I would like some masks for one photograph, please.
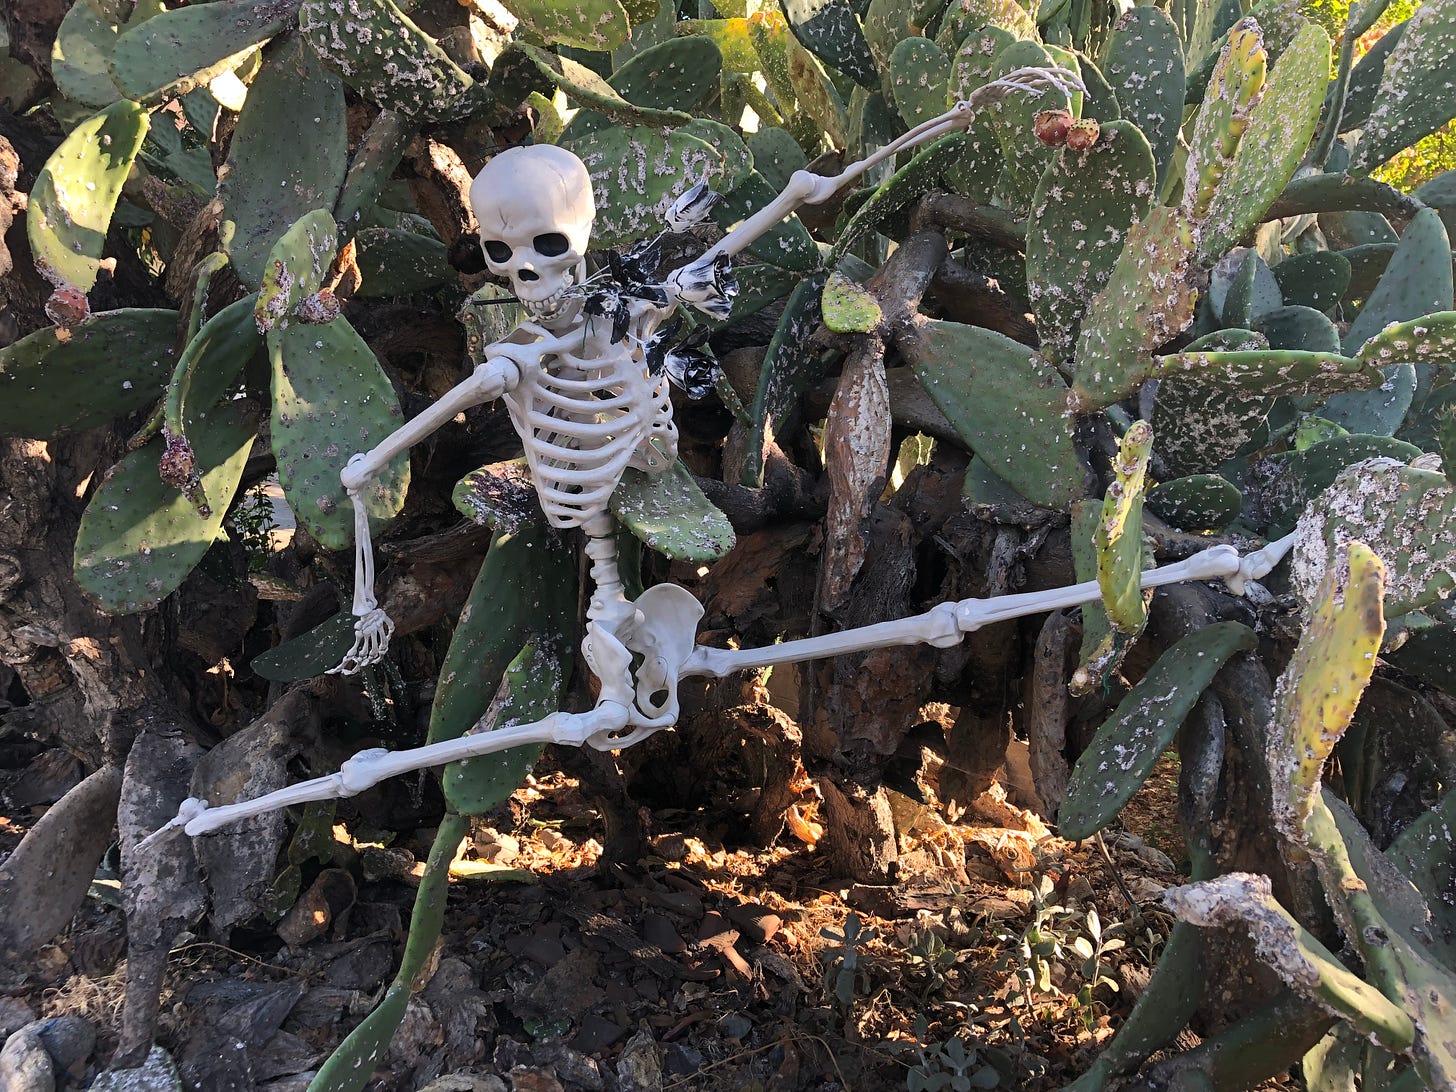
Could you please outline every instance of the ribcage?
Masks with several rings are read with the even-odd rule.
[[[590,359],[566,353],[547,358],[504,398],[523,446],[543,510],[554,527],[576,527],[605,510],[626,468],[630,466],[652,473],[666,469],[676,459],[677,437],[665,378],[652,379],[635,355],[623,351],[607,353],[605,359]]]

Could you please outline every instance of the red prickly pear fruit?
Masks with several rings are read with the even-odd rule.
[[[77,288],[68,285],[57,288],[46,302],[44,309],[48,318],[59,327],[66,328],[78,324],[90,315],[89,306],[86,294]]]
[[[1059,146],[1066,141],[1069,130],[1074,123],[1071,113],[1064,109],[1053,109],[1040,111],[1034,118],[1034,133],[1038,140],[1049,146]]]
[[[1098,141],[1100,130],[1097,121],[1090,119],[1082,119],[1073,123],[1067,132],[1066,143],[1068,148],[1079,151],[1090,148]]]

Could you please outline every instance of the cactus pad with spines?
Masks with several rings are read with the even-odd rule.
[[[598,247],[617,247],[659,232],[669,207],[681,194],[699,181],[715,182],[722,176],[723,158],[703,141],[681,130],[664,131],[644,126],[616,126],[589,133],[579,140],[562,142],[586,164],[594,189],[597,213],[593,228],[593,244]]]
[[[337,77],[321,65],[300,37],[292,36],[271,46],[253,83],[233,135],[218,192],[224,210],[219,235],[239,279],[252,289],[261,284],[267,259],[277,239],[306,212],[334,207],[349,164],[343,89]]]
[[[1212,195],[1199,240],[1199,254],[1206,259],[1215,258],[1257,224],[1294,175],[1315,130],[1328,81],[1330,48],[1329,38],[1316,24],[1307,23],[1282,53],[1269,76],[1268,85],[1253,110],[1238,147]]]
[[[1270,535],[1287,534],[1294,526],[1307,504],[1331,485],[1347,467],[1371,458],[1385,458],[1407,463],[1422,454],[1418,447],[1390,436],[1355,434],[1343,434],[1324,439],[1300,450],[1274,454],[1266,460],[1265,472],[1272,472],[1263,487],[1260,503]]]
[[[1428,314],[1403,322],[1394,322],[1367,339],[1360,347],[1358,355],[1363,362],[1381,367],[1400,361],[1432,365],[1456,366],[1456,311],[1449,310]]]
[[[1337,353],[1341,350],[1338,328],[1322,313],[1306,306],[1283,306],[1261,314],[1252,323],[1254,329],[1265,335],[1272,350],[1290,349],[1316,352]]]
[[[1222,531],[1239,516],[1242,506],[1241,492],[1225,478],[1212,474],[1196,474],[1159,483],[1147,492],[1146,508],[1176,529],[1193,533]]]
[[[1451,95],[1456,66],[1456,5],[1440,0],[1419,5],[1384,64],[1379,87],[1363,125],[1361,139],[1351,158],[1350,174],[1364,175],[1403,149],[1441,128],[1456,114],[1456,104]]]
[[[1272,269],[1286,305],[1305,306],[1321,312],[1328,311],[1336,305],[1349,288],[1351,271],[1349,260],[1340,254],[1329,251],[1316,251],[1311,253],[1291,255]]]
[[[544,704],[542,686],[559,687],[571,670],[573,643],[566,635],[574,629],[577,591],[575,555],[562,537],[540,524],[528,524],[516,533],[497,532],[459,618],[440,672],[441,682],[431,712],[428,743],[457,738],[472,730],[487,711],[504,680],[512,705],[528,698],[529,709],[517,706],[510,717],[516,724],[540,718],[560,708],[554,701]],[[441,782],[450,805],[467,814],[480,814],[504,800],[520,783],[541,751],[536,745],[448,765]],[[519,669],[537,667],[539,682],[523,686]],[[518,663],[523,647],[532,647],[537,664]],[[507,675],[514,661],[519,671],[514,680]]]
[[[911,128],[942,113],[946,110],[946,81],[950,60],[935,43],[921,37],[908,37],[895,44],[888,65],[887,90],[905,124]]]
[[[466,116],[486,103],[487,91],[451,60],[439,45],[390,0],[303,0],[298,17],[298,28],[313,50],[365,98],[384,108],[421,121],[443,121]]]
[[[1083,470],[1073,443],[1069,391],[1054,369],[1025,346],[991,330],[944,321],[930,321],[917,326],[900,344],[902,354],[913,365],[918,380],[955,428],[969,449],[986,461],[989,468],[1032,503],[1063,510],[1084,493]]]
[[[303,301],[320,290],[330,270],[338,245],[337,227],[330,213],[322,209],[316,209],[300,217],[278,240],[269,253],[255,307],[255,318],[258,332],[264,334],[275,327],[282,328],[297,320],[294,313]]]
[[[355,619],[349,611],[343,609],[319,625],[253,658],[249,665],[257,675],[270,681],[287,682],[312,678],[323,674],[342,661],[353,644]]]
[[[842,72],[861,86],[873,88],[879,86],[879,75],[854,7],[850,0],[782,0],[783,12],[794,35],[805,48],[828,65]]]
[[[1205,219],[1221,181],[1234,158],[1255,106],[1264,93],[1267,58],[1260,29],[1255,21],[1246,18],[1234,28],[1218,54],[1189,140],[1182,208],[1189,217],[1200,222]]]
[[[254,318],[254,297],[248,296],[229,305],[204,322],[186,346],[168,385],[165,404],[166,427],[173,436],[184,436],[188,421],[198,413],[216,405],[232,386],[242,370],[259,350],[263,343]]]
[[[1084,309],[1107,282],[1132,225],[1142,220],[1150,211],[1155,195],[1155,162],[1148,143],[1135,125],[1116,120],[1103,126],[1101,139],[1090,149],[1079,152],[1064,148],[1055,153],[1035,191],[1027,233],[1027,275],[1043,354],[1057,362],[1071,354]]]
[[[807,158],[791,134],[781,127],[765,126],[746,136],[745,142],[752,155],[753,166],[771,185],[780,190],[787,185],[794,171],[802,169],[807,165]]]
[[[1105,284],[1092,300],[1084,316],[1076,356],[1074,395],[1078,409],[1089,410],[1106,406],[1135,391],[1148,376],[1152,351],[1188,326],[1193,317],[1196,292],[1189,280],[1195,228],[1178,209],[1158,207],[1134,227]]]
[[[1039,39],[1035,19],[1015,0],[952,0],[942,16],[937,42],[948,52],[960,49],[968,36],[978,28],[987,26],[1004,30],[1017,39],[1035,41]]]
[[[708,500],[686,466],[679,459],[665,472],[652,476],[629,467],[611,498],[611,508],[618,521],[647,546],[671,560],[700,563],[719,560],[731,550],[735,542],[735,533],[726,516]]]
[[[1326,570],[1343,559],[1343,547],[1355,539],[1365,543],[1387,563],[1385,613],[1391,619],[1436,603],[1456,587],[1456,491],[1442,473],[1415,469],[1390,459],[1373,459],[1350,466],[1307,509],[1299,521],[1290,583],[1303,601],[1312,602]]]
[[[1098,730],[1091,744],[1078,760],[1057,816],[1062,837],[1074,840],[1086,838],[1107,826],[1148,777],[1157,759],[1172,742],[1179,726],[1222,666],[1235,654],[1257,647],[1257,639],[1251,630],[1236,622],[1220,622],[1205,626],[1185,637],[1163,653]]]
[[[89,429],[149,404],[161,395],[175,366],[178,312],[164,309],[123,309],[95,314],[64,331],[48,326],[0,349],[0,435],[46,438],[60,431]]]
[[[215,541],[253,445],[256,424],[242,404],[234,403],[195,414],[188,426],[203,490],[212,503],[211,515],[203,518],[184,494],[158,477],[158,464],[165,442],[159,437],[127,455],[107,476],[90,500],[77,533],[74,562],[77,583],[109,613],[126,614],[149,610],[177,589]]]
[[[119,35],[111,58],[115,84],[128,99],[152,103],[182,95],[237,67],[250,51],[287,28],[298,7],[298,0],[215,0],[211,3],[166,10]]]
[[[781,427],[784,419],[796,409],[800,397],[810,384],[824,373],[809,340],[821,323],[821,296],[828,274],[821,271],[801,279],[788,298],[767,350],[749,414],[746,457],[741,473],[742,484],[761,487],[766,443]]]
[[[553,3],[548,0],[512,0],[510,10],[535,36],[548,43],[557,43],[589,50],[613,50],[628,40],[631,32],[628,13],[617,0],[573,0],[569,3]]]
[[[298,323],[270,330],[267,340],[273,375],[272,445],[284,494],[299,523],[326,548],[343,549],[353,544],[353,510],[338,477],[352,454],[369,451],[404,423],[397,399],[374,354],[344,318],[317,325]],[[366,508],[373,521],[388,521],[401,509],[409,480],[408,454],[401,454],[366,486]]]
[[[1146,138],[1156,165],[1159,184],[1167,174],[1181,123],[1185,90],[1185,73],[1182,51],[1176,29],[1169,17],[1156,7],[1140,6],[1125,12],[1118,21],[1106,45],[1103,60],[1107,80],[1116,89],[1122,116],[1137,125]]]
[[[1287,836],[1299,838],[1320,790],[1325,763],[1350,724],[1361,697],[1372,676],[1385,627],[1382,607],[1384,564],[1365,544],[1352,540],[1337,565],[1332,565],[1321,581],[1309,611],[1308,621],[1294,654],[1276,688],[1273,727],[1268,746],[1276,811],[1275,822]]]
[[[101,17],[91,4],[81,1],[73,3],[59,25],[51,55],[51,74],[58,90],[71,102],[96,108],[106,107],[122,96],[110,76],[110,64],[118,33],[113,21]]]
[[[1097,576],[1104,608],[1113,627],[1122,635],[1139,634],[1147,619],[1147,599],[1141,587],[1141,574],[1143,569],[1142,520],[1146,472],[1153,441],[1152,428],[1144,421],[1132,423],[1123,437],[1112,465],[1114,477],[1107,489],[1094,538],[1097,561]]]
[[[1020,93],[1004,97],[990,113],[991,125],[1002,150],[1003,193],[1011,207],[1020,212],[1031,207],[1036,189],[1052,152],[1035,137],[1034,118],[1040,111],[1051,109],[1070,109],[1069,96],[1054,88],[1046,88],[1038,92]],[[1055,63],[1043,47],[1031,39],[1011,43],[995,54],[996,78],[1023,67],[1054,68]]]
[[[88,293],[96,283],[108,228],[120,194],[150,124],[147,112],[136,103],[124,100],[114,103],[75,127],[44,163],[30,191],[26,213],[27,236],[37,271],[55,286],[69,285]]]

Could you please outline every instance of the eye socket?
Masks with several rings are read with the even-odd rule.
[[[503,263],[509,261],[512,255],[512,248],[504,242],[499,240],[485,240],[482,245],[489,259],[497,263]]]
[[[547,233],[536,236],[533,240],[533,248],[539,253],[548,257],[554,257],[566,253],[569,248],[569,241],[563,233]]]

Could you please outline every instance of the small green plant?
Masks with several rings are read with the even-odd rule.
[[[909,1070],[906,1080],[907,1092],[939,1092],[946,1089],[955,1092],[968,1092],[973,1089],[993,1089],[1002,1085],[1002,1073],[986,1060],[977,1047],[967,1047],[959,1037],[953,1037],[943,1043],[926,1048],[919,1047],[920,1063]]]
[[[247,557],[249,574],[265,571],[270,548],[270,532],[277,527],[272,504],[267,494],[267,482],[260,482],[245,492],[239,499],[232,512],[230,520]]]
[[[1077,990],[1076,998],[1083,1021],[1090,1028],[1096,1016],[1094,996],[1099,987],[1105,986],[1116,992],[1119,988],[1117,982],[1106,973],[1105,956],[1126,946],[1124,939],[1110,935],[1122,928],[1119,923],[1104,931],[1095,907],[1088,909],[1084,922],[1086,935],[1077,937],[1072,943],[1072,948],[1082,959],[1080,970],[1083,985]]]
[[[861,987],[868,988],[866,969],[862,961],[863,956],[862,947],[879,935],[876,929],[864,926],[856,913],[852,911],[846,915],[842,933],[826,927],[820,929],[820,935],[834,944],[819,955],[824,965],[822,980],[825,992],[842,1008],[850,1009]]]

